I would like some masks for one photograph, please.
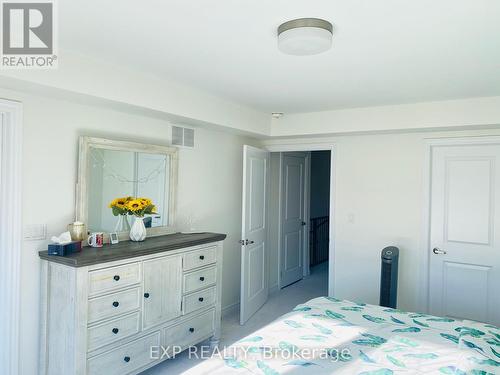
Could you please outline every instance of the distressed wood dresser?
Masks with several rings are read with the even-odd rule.
[[[179,347],[183,349],[208,339],[212,345],[217,345],[220,336],[221,320],[221,293],[222,241],[226,238],[224,234],[203,233],[199,234],[175,234],[149,238],[142,243],[124,242],[114,245],[106,245],[102,248],[85,248],[79,253],[64,257],[48,255],[46,251],[39,252],[42,263],[41,289],[42,315],[40,366],[41,374],[54,375],[80,375],[93,374],[113,375],[135,374],[155,365],[166,358],[159,358],[163,353],[161,347]]]

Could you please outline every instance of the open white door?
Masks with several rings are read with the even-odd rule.
[[[243,189],[241,255],[241,286],[240,309],[240,324],[244,324],[266,301],[268,297],[267,263],[267,244],[269,181],[269,163],[270,157],[269,152],[260,149],[245,145],[243,152]]]
[[[482,321],[496,325],[500,325],[500,294],[498,290],[500,281],[500,145],[477,145],[435,147],[432,156],[431,210],[430,265],[430,310],[432,314]]]
[[[284,153],[282,158],[281,205],[281,228],[280,271],[280,287],[283,288],[303,278],[304,258],[304,239],[306,235],[305,195],[306,175],[305,176],[307,154],[303,152],[291,152],[289,153]]]

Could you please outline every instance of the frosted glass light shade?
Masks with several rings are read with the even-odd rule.
[[[317,19],[299,19],[286,22],[278,28],[278,48],[284,53],[292,55],[312,55],[324,52],[331,48],[333,35],[332,26],[328,21]]]

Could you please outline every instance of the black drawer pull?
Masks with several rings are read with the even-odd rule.
[[[204,258],[204,255],[200,255],[199,258],[200,260],[204,260],[205,256]]]
[[[195,330],[194,328],[189,328],[189,332],[193,333]]]
[[[204,277],[200,277],[199,279],[200,281],[204,281],[206,279]]]
[[[123,360],[128,363],[129,362],[131,358],[129,356],[125,356]]]
[[[118,275],[116,275],[112,278],[116,281],[119,281],[120,280],[120,276]]]
[[[119,329],[117,328],[113,328],[112,331],[115,335],[116,334],[119,332]]]
[[[144,298],[149,298],[150,296],[150,294],[146,292],[145,294],[144,292]]]
[[[198,302],[203,302],[204,298],[202,297],[201,296],[198,300],[200,301]]]
[[[111,304],[115,307],[118,307],[119,306],[119,302],[115,301]]]

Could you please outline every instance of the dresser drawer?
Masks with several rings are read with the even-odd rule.
[[[152,334],[134,341],[128,344],[119,347],[113,350],[89,359],[87,364],[88,370],[88,374],[95,375],[124,375],[139,369],[157,360],[151,358],[151,346],[160,346],[160,332],[158,331]]]
[[[139,312],[135,313],[118,318],[106,323],[95,326],[88,329],[88,350],[90,351],[130,336],[139,332],[139,327],[140,321]]]
[[[183,297],[183,308],[184,314],[188,314],[199,309],[206,307],[215,303],[216,291],[216,287],[211,288],[199,291]]]
[[[215,313],[213,309],[209,311],[178,325],[164,329],[164,335],[165,339],[164,346],[179,346],[183,348],[197,343],[202,339],[214,333],[214,319]]]
[[[184,293],[189,293],[206,287],[215,284],[216,280],[216,266],[195,271],[190,273],[184,274],[183,279]]]
[[[88,319],[89,323],[102,319],[111,317],[138,309],[140,304],[140,292],[139,287],[127,290],[118,292],[100,297],[93,298],[89,300],[88,313]]]
[[[95,294],[100,292],[113,290],[119,288],[136,284],[140,282],[140,266],[138,262],[125,265],[103,269],[89,272],[89,294]]]
[[[188,270],[200,267],[211,264],[216,262],[216,247],[210,247],[186,253],[184,256],[183,269]]]

